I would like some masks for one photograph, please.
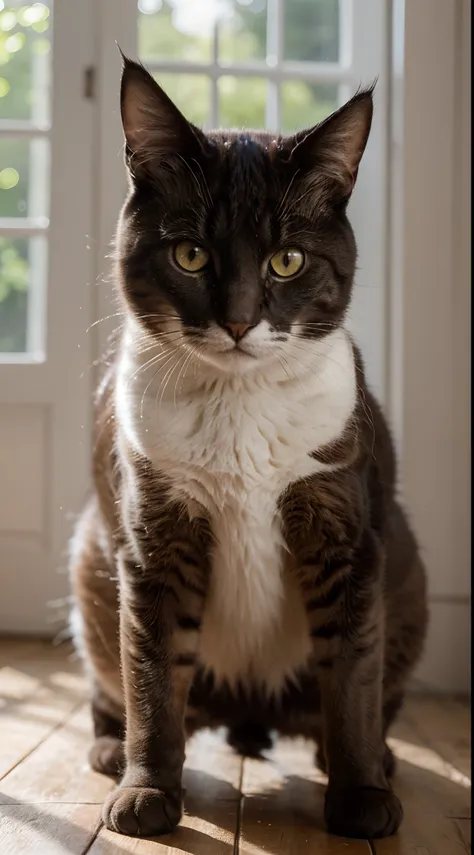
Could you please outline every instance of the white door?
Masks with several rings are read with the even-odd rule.
[[[372,387],[383,400],[388,399],[386,379],[386,320],[387,148],[388,143],[390,28],[388,0],[137,0],[102,0],[100,89],[101,107],[101,231],[99,246],[106,255],[124,190],[122,158],[117,156],[122,140],[117,104],[117,91],[120,61],[114,40],[131,56],[140,58],[187,116],[202,127],[261,127],[288,132],[315,124],[352,95],[360,85],[368,85],[378,78],[373,129],[350,208],[359,246],[358,269],[349,325],[362,347]],[[111,313],[111,297],[105,288],[101,295],[101,313],[105,316]],[[101,341],[105,341],[110,325],[101,324]]]
[[[366,358],[370,382],[382,398],[386,398],[386,245],[389,21],[387,0],[131,0],[55,0],[25,5],[25,0],[0,0],[0,630],[53,630],[62,611],[48,604],[67,593],[66,550],[73,515],[79,511],[89,484],[94,363],[116,321],[114,298],[107,280],[111,239],[126,187],[118,99],[121,62],[115,41],[128,55],[141,57],[189,118],[209,128],[221,125],[291,130],[316,123],[356,90],[378,76],[374,128],[350,208],[361,252],[350,322]]]
[[[25,0],[0,0],[0,631],[52,631],[58,610],[48,604],[67,591],[65,552],[70,531],[70,512],[79,508],[88,485],[90,434],[90,344],[85,332],[93,312],[92,260],[88,245],[92,224],[93,150],[93,106],[87,95],[87,67],[92,64],[93,29],[90,0],[48,0],[25,5]]]

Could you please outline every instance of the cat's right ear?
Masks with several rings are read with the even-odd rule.
[[[122,54],[123,64],[120,99],[122,121],[126,144],[126,158],[131,172],[136,174],[140,169],[153,173],[159,166],[160,161],[169,154],[178,153],[182,155],[196,156],[202,148],[205,138],[199,129],[189,123],[148,71],[140,64],[129,59]]]

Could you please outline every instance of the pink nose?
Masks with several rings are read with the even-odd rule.
[[[241,323],[227,323],[226,328],[230,334],[234,339],[237,343],[241,338],[242,339],[246,332],[254,326],[253,324]]]

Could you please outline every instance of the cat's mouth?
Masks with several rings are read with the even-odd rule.
[[[240,373],[253,368],[270,357],[274,351],[271,340],[265,325],[261,325],[236,341],[232,339],[224,329],[216,324],[212,324],[204,331],[193,331],[194,335],[190,336],[192,343],[196,345],[196,355],[203,361],[213,365],[221,370]]]
[[[252,351],[252,349],[247,347],[242,343],[237,343],[225,348],[216,348],[212,345],[209,346],[208,350],[219,357],[233,361],[255,360],[258,359],[258,354]]]
[[[251,357],[252,359],[256,359],[257,357],[255,353],[252,353],[252,351],[245,347],[245,343],[237,342],[231,348],[230,352],[236,354],[240,354]]]
[[[246,346],[243,342],[230,345],[228,347],[216,346],[216,342],[207,342],[205,347],[200,349],[200,358],[205,362],[224,372],[237,373],[241,373],[255,368],[262,360],[262,354],[255,352],[250,346]]]

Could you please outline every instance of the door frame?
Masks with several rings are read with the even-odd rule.
[[[60,0],[54,8],[52,66],[52,123],[49,135],[51,148],[50,221],[47,234],[49,246],[45,305],[44,354],[1,354],[0,359],[0,405],[15,414],[15,419],[36,419],[35,448],[41,457],[37,469],[38,484],[33,485],[42,498],[36,497],[38,523],[21,525],[21,491],[27,491],[31,474],[18,451],[14,485],[3,484],[2,502],[8,503],[13,495],[17,510],[13,528],[6,526],[0,530],[4,577],[0,628],[5,631],[51,632],[52,614],[49,602],[66,593],[67,546],[71,531],[70,511],[79,509],[89,487],[91,436],[91,377],[88,369],[93,359],[92,348],[84,332],[90,324],[93,310],[92,289],[94,262],[86,244],[93,230],[94,189],[90,177],[93,172],[95,154],[93,142],[94,105],[84,88],[85,72],[95,62],[94,27],[94,0]]]
[[[388,320],[389,410],[398,443],[402,492],[419,537],[428,572],[431,628],[419,678],[431,687],[454,691],[470,690],[469,640],[470,608],[470,394],[470,0],[416,0],[393,0],[392,31],[391,236]]]

